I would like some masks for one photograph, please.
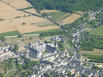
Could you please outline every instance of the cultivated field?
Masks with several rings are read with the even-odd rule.
[[[29,8],[33,6],[30,4],[25,0],[1,0],[0,3],[0,33],[10,32],[13,31],[17,31],[22,34],[24,33],[28,33],[42,31],[54,29],[58,29],[59,27],[53,23],[48,20],[41,17],[36,16],[32,15],[31,14],[31,13],[39,15],[35,9],[31,8]],[[42,10],[41,13],[48,13],[50,18],[55,21],[58,22],[64,22],[68,24],[70,24],[76,20],[80,17],[82,16],[78,14],[72,14],[72,15],[69,13],[64,12],[56,10]],[[26,11],[20,10],[22,11],[16,10],[18,9],[23,9]]]
[[[6,4],[0,1],[0,19],[4,19],[2,20],[14,18],[18,16],[20,16],[29,15],[23,12],[18,11]]]
[[[81,17],[81,15],[77,14],[73,14],[69,16],[62,21],[63,22],[67,24],[70,24],[77,20],[77,19]]]
[[[92,50],[94,51],[80,51],[81,54],[93,55],[102,56],[103,54],[103,50],[97,49]]]
[[[50,25],[53,24],[49,21],[43,18],[42,18],[35,16],[27,16],[29,17],[25,17],[13,19],[2,21],[0,23],[0,33],[2,33],[12,31],[18,30],[20,33],[25,33],[39,31],[52,29],[56,29],[59,28],[59,27],[55,25]],[[40,23],[44,23],[48,24],[48,26],[42,25]],[[38,25],[40,24],[40,26]]]
[[[17,9],[29,7],[33,6],[25,0],[1,0],[8,4],[12,6]]]
[[[57,10],[41,10],[41,13],[45,13],[48,14],[50,19],[57,22],[62,22],[67,24],[71,24],[72,23],[82,16],[84,13],[80,11],[74,11],[74,13],[73,14],[61,11]]]
[[[25,1],[27,0],[4,0],[0,1],[0,21],[1,19],[0,24],[0,33],[2,33],[14,31],[18,31],[22,34],[23,33],[34,32],[39,31],[43,31],[53,29],[55,29],[60,28],[48,20],[41,17],[36,16],[29,14],[32,13],[37,14],[38,14],[35,9],[31,8],[31,9],[24,10],[29,12],[31,13],[28,13],[22,11],[18,11],[16,8],[20,9],[22,8],[26,8],[32,6],[27,2]]]

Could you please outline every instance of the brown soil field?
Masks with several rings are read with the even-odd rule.
[[[24,10],[31,13],[33,13],[39,15],[41,14],[37,13],[37,12],[33,7],[32,9]]]
[[[21,26],[23,27],[19,26],[18,25],[17,30],[21,33],[36,32],[38,31],[42,31],[54,29],[60,28],[59,27],[55,25],[51,26],[40,27],[33,25],[35,26],[29,26],[29,28],[27,24],[26,26]]]
[[[59,27],[55,25],[47,26],[40,27],[38,26],[40,23],[42,23],[46,22],[50,24],[51,22],[43,18],[42,18],[35,16],[27,16],[29,17],[25,17],[13,19],[2,21],[0,23],[0,33],[2,33],[12,31],[18,30],[20,33],[25,33],[39,31],[52,29],[56,29],[59,28]],[[38,23],[38,25],[36,24]]]
[[[67,18],[62,21],[63,22],[67,24],[70,24],[77,20],[77,19],[81,17],[82,16],[77,14],[73,14],[67,17]]]
[[[16,8],[20,9],[21,8],[31,7],[32,5],[25,0],[1,0],[11,5]]]
[[[14,18],[18,16],[28,15],[28,14],[18,11],[6,4],[0,1],[0,19],[5,19],[3,20],[7,19]]]
[[[31,5],[27,2],[25,1],[27,0],[3,0],[1,1],[0,2],[0,19],[3,19],[3,21],[0,21],[0,33],[3,33],[17,30],[21,33],[25,33],[39,31],[52,29],[56,29],[60,27],[57,27],[59,26],[53,25],[53,23],[48,20],[37,16],[33,16],[29,14],[25,13],[21,11],[16,10],[14,7],[19,8],[30,7]],[[33,13],[38,14],[35,9],[30,9],[26,11]],[[3,2],[4,1],[6,2]]]
[[[39,12],[43,13],[47,13],[58,12],[60,10],[42,10]]]

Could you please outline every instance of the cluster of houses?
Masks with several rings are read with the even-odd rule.
[[[55,42],[58,41],[64,42],[66,40],[61,36],[55,36],[53,37],[52,37],[49,39],[53,41],[51,42],[44,42],[38,41],[33,43],[33,42],[28,44],[28,46],[27,57],[32,58],[41,58],[50,56],[56,53],[57,53],[57,49],[56,49],[58,46],[59,45]],[[45,54],[46,53],[48,54]]]
[[[58,36],[54,36],[50,38],[50,39],[54,41],[58,41],[65,42],[65,38],[64,40],[63,36],[57,35]]]
[[[12,47],[10,45],[6,45],[8,46],[0,47],[0,61],[1,61],[5,60],[13,56],[14,53],[12,51]]]
[[[32,77],[45,77],[46,73],[50,73],[52,72],[55,77],[57,77],[59,75],[62,77],[68,77],[68,73],[69,73],[74,77],[85,77],[83,76],[90,77],[103,77],[103,68],[97,69],[92,69],[93,65],[93,63],[90,63],[89,67],[84,64],[86,63],[85,59],[83,59],[81,55],[77,53],[76,53],[72,56],[71,57],[67,51],[63,52],[59,50],[57,50],[55,45],[57,44],[53,43],[53,44],[48,43],[44,43],[39,41],[35,43],[31,43],[28,45],[29,51],[33,57],[34,55],[36,58],[40,58],[40,62],[42,62],[38,65],[34,65],[33,68],[33,70],[37,71],[31,75],[29,76]],[[51,40],[56,41],[61,41],[61,39],[63,37],[58,36],[56,37],[52,37]],[[44,56],[43,50],[44,51],[48,52],[45,54],[49,56]],[[37,57],[37,54],[35,55],[32,54],[36,54],[34,53],[39,53]],[[58,39],[59,37],[60,39]],[[53,60],[50,60],[51,59]]]
[[[86,77],[84,76],[89,77],[103,77],[103,68],[97,69],[92,69],[93,65],[91,62],[89,66],[84,65],[85,61],[84,58],[83,60],[81,55],[76,53],[72,56],[69,56],[68,58],[69,53],[67,56],[67,53],[63,53],[59,54],[58,52],[59,56],[55,58],[56,59],[52,61],[54,62],[51,62],[47,60],[45,61],[41,61],[40,65],[35,66],[34,65],[33,70],[36,70],[35,74],[34,74],[29,77],[47,77],[45,76],[47,72],[48,73],[51,73],[52,71],[53,75],[56,75],[53,77],[58,77],[56,76],[60,75],[60,77],[69,77],[68,74],[71,73],[69,74],[73,76],[71,77]]]
[[[25,54],[26,57],[33,58],[37,58],[41,59],[39,58],[44,59],[42,58],[46,59],[43,57],[51,57],[49,58],[53,57],[50,55],[55,55],[57,52],[56,46],[57,48],[58,46],[56,42],[57,41],[64,41],[64,38],[61,36],[53,36],[55,37],[51,37],[50,40],[54,41],[50,43],[47,43],[39,41],[33,43],[33,42],[28,44],[28,48],[27,52],[21,53],[18,52],[14,54],[12,51],[13,49],[14,48],[9,45],[1,47],[0,48],[0,60],[7,60],[7,59],[12,57],[15,56],[22,56],[20,55],[24,56]],[[49,54],[44,54],[47,53]]]
[[[92,69],[93,65],[93,63],[90,63],[89,67],[84,64],[86,63],[87,65],[87,62],[82,57],[79,53],[74,52],[74,53],[71,57],[70,54],[69,55],[68,51],[61,51],[57,49],[58,45],[57,45],[56,41],[60,41],[65,42],[65,38],[64,40],[63,37],[59,36],[55,36],[49,39],[54,40],[51,42],[44,42],[38,41],[33,43],[33,42],[28,44],[27,49],[27,51],[21,54],[21,53],[14,54],[12,51],[13,48],[9,45],[2,47],[0,47],[0,60],[5,60],[14,56],[15,55],[20,55],[28,57],[26,58],[34,59],[38,59],[40,60],[40,64],[36,65],[35,64],[32,68],[32,70],[35,70],[35,73],[34,73],[28,77],[45,77],[46,73],[50,73],[52,72],[55,76],[53,77],[58,77],[56,76],[60,75],[60,77],[68,77],[69,72],[73,77],[86,77],[84,76],[89,77],[103,77],[103,68],[97,69]],[[24,64],[24,61],[22,60],[18,60],[19,62],[17,63],[21,64]]]

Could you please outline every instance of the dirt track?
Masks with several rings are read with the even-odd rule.
[[[47,13],[58,12],[60,10],[42,10],[39,12],[43,13]]]

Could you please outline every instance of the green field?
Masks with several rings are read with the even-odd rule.
[[[0,37],[8,36],[12,36],[19,35],[19,32],[17,31],[12,31],[10,32],[2,33],[1,32]]]
[[[103,25],[99,27],[91,31],[90,30],[90,35],[101,36],[103,36]]]
[[[103,56],[103,50],[101,49],[95,49],[92,51],[80,51],[81,54],[91,55],[102,56]]]
[[[36,32],[24,33],[27,34],[39,34],[43,32],[53,32],[61,30],[59,29],[53,29],[49,30],[41,31]]]
[[[80,51],[80,55],[81,54],[89,59],[94,62],[102,62],[103,64],[103,50],[101,49],[95,49],[92,51]]]
[[[54,20],[59,21],[65,19],[65,15],[68,13],[60,11],[58,12],[48,13],[48,15],[49,15],[51,20],[56,21]]]
[[[12,31],[10,32],[2,33],[1,32],[0,37],[11,36],[19,35],[20,33],[17,31]],[[51,30],[39,31],[35,32],[25,33],[26,34],[39,34],[43,32],[55,32],[61,29],[51,29]]]

